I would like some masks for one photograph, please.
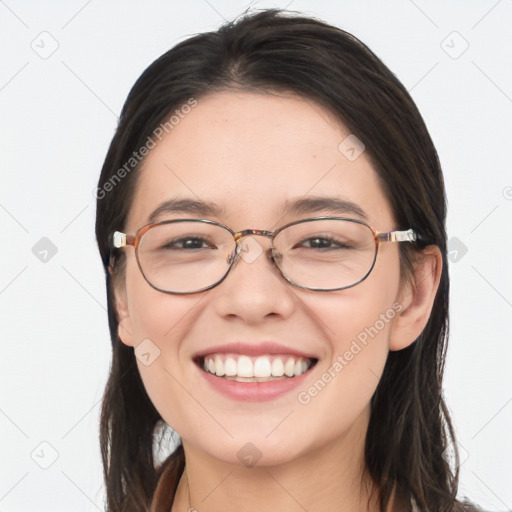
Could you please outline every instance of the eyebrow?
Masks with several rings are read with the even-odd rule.
[[[324,212],[328,212],[336,214],[352,214],[357,216],[364,220],[368,220],[368,216],[362,208],[355,203],[347,200],[335,197],[309,196],[290,202],[289,200],[285,205],[285,211],[288,213],[297,215]]]
[[[148,216],[148,223],[156,223],[160,217],[167,213],[188,213],[205,217],[210,216],[221,217],[222,210],[216,203],[199,200],[185,198],[181,199],[175,198],[177,199],[170,199],[163,202]]]
[[[308,196],[292,201],[286,201],[284,209],[287,214],[296,215],[300,215],[324,212],[328,212],[334,214],[352,214],[357,216],[364,220],[368,220],[368,216],[360,206],[350,201],[336,197]],[[224,210],[215,203],[186,198],[179,199],[178,198],[167,200],[161,203],[148,217],[148,223],[153,223],[157,222],[159,218],[168,213],[187,213],[204,217],[209,217],[213,216],[219,218],[222,216]]]

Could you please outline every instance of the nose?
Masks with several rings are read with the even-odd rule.
[[[224,281],[215,288],[216,295],[215,306],[217,313],[223,317],[238,318],[249,324],[257,324],[271,318],[287,318],[292,314],[296,306],[297,296],[292,287],[282,276],[270,257],[269,241],[265,237],[245,236],[239,242],[234,264]]]

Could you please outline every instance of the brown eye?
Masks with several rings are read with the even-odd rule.
[[[162,247],[164,249],[192,249],[213,248],[205,239],[197,237],[187,237],[185,238],[180,238],[169,242]]]

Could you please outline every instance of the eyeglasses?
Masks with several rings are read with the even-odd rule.
[[[356,285],[368,277],[375,264],[380,242],[414,242],[420,237],[412,230],[380,233],[367,223],[356,219],[333,217],[317,217],[290,222],[274,231],[250,229],[235,232],[227,226],[212,220],[198,219],[175,219],[147,225],[138,230],[134,236],[116,231],[113,235],[113,244],[115,248],[134,246],[138,266],[149,285],[163,293],[184,294],[200,292],[213,288],[223,281],[240,257],[250,264],[264,252],[288,282],[300,288],[315,291],[332,291],[345,289]],[[269,237],[270,247],[266,252],[256,240],[256,236]]]

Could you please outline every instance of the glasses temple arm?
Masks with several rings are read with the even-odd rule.
[[[115,248],[121,248],[130,245],[134,245],[135,240],[135,236],[126,234],[118,231],[114,231],[112,238],[113,246]]]
[[[117,231],[115,231],[112,238],[114,248],[119,248],[123,247],[127,245],[127,235],[124,233]]]
[[[413,229],[410,229],[405,231],[393,231],[385,233],[379,233],[378,236],[379,240],[385,241],[396,242],[404,242],[415,241],[421,238],[417,234]]]

